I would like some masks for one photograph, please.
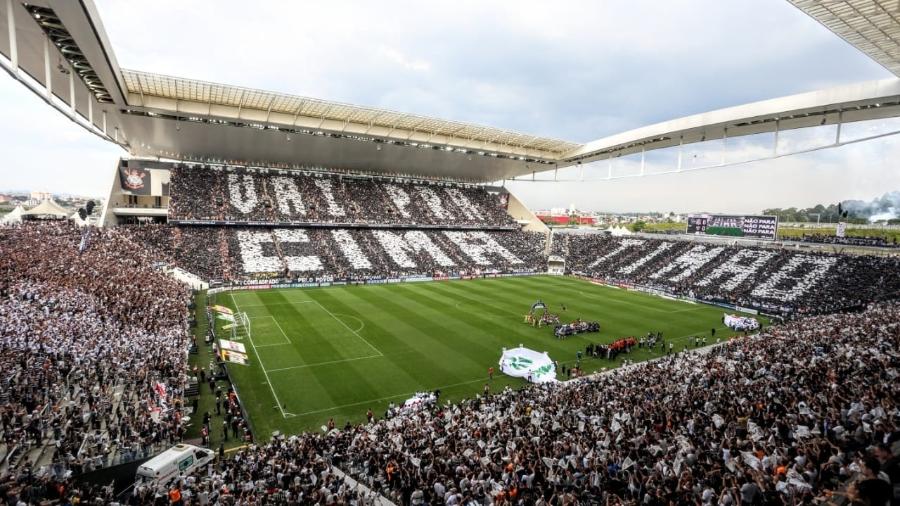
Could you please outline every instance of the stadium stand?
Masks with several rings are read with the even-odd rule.
[[[897,463],[889,446],[899,439],[896,402],[888,390],[900,371],[900,305],[877,304],[864,311],[805,317],[708,351],[683,354],[564,384],[532,386],[382,419],[321,434],[301,434],[255,446],[234,400],[228,406],[235,435],[252,443],[204,475],[178,484],[185,503],[373,503],[373,497],[344,474],[398,504],[585,504],[606,502],[744,504],[803,502],[844,487],[848,477],[866,475]],[[410,275],[456,269],[546,269],[543,236],[514,231],[147,225],[85,230],[61,221],[0,228],[0,358],[5,399],[0,416],[4,455],[0,487],[8,500],[30,502],[78,497],[102,503],[114,500],[111,489],[75,485],[68,476],[147,455],[184,437],[178,408],[188,379],[188,291],[156,268],[162,262],[173,262],[209,275],[241,281],[265,275],[324,279]],[[758,297],[760,306],[773,299],[801,314],[851,307],[859,309],[894,289],[899,271],[891,258],[835,256],[697,243],[589,235],[555,241],[553,251],[565,255],[573,272],[648,283],[655,288],[706,297]],[[137,486],[129,499],[134,505],[163,500],[160,492]],[[851,497],[873,493],[861,482],[845,488]]]
[[[203,328],[191,327],[192,293],[169,273],[211,281],[217,292],[287,283],[421,280],[546,272],[549,262],[547,245],[546,226],[511,193],[484,185],[515,179],[549,182],[561,171],[586,168],[605,159],[609,180],[682,172],[682,149],[721,138],[723,148],[718,166],[695,160],[684,171],[733,165],[733,138],[773,134],[774,144],[753,162],[878,139],[896,131],[846,137],[842,125],[900,117],[900,80],[856,83],[697,114],[577,143],[479,125],[120,68],[93,0],[36,2],[7,1],[1,9],[0,67],[71,121],[129,152],[118,164],[99,222],[102,228],[72,226],[58,208],[59,221],[0,227],[0,499],[4,504],[207,504],[500,505],[570,506],[580,504],[702,505],[823,504],[883,505],[900,503],[900,258],[827,254],[807,243],[786,250],[674,239],[591,235],[556,237],[550,252],[566,273],[626,288],[786,316],[758,322],[765,329],[751,336],[744,326],[723,344],[672,350],[688,336],[653,336],[667,356],[581,377],[581,344],[570,338],[576,360],[574,380],[503,388],[494,382],[492,357],[484,395],[441,404],[439,390],[416,392],[411,405],[395,405],[397,386],[364,388],[387,411],[364,422],[293,435],[269,431],[258,444],[229,375],[214,321],[232,311],[206,298],[206,344],[196,345]],[[790,2],[898,76],[897,21],[886,1]],[[154,489],[143,481],[126,489],[88,484],[85,475],[111,465],[136,462],[186,438],[187,430],[209,448],[211,430],[222,435],[215,464]],[[307,355],[280,370],[333,366],[337,373],[284,382],[299,391],[319,381],[357,390],[350,376],[406,376],[418,386],[429,384],[399,364],[425,361],[383,353],[343,320],[319,303],[333,321],[380,353],[318,362]],[[248,341],[273,398],[249,392],[248,407],[295,418],[366,407],[323,390],[325,408],[286,413],[252,338]],[[483,371],[480,358],[450,348],[481,347],[475,338],[462,344],[445,340],[443,322],[422,321],[414,335],[439,342],[449,371],[455,355]],[[585,358],[606,354],[608,364],[647,342],[619,334],[584,349]],[[779,133],[818,127],[836,128],[834,142],[800,150],[797,142],[779,143]],[[453,311],[482,318],[500,335],[519,313],[498,305],[482,311],[453,304]],[[801,241],[845,246],[897,247],[896,241],[812,235]],[[647,327],[670,312],[646,316],[639,303],[623,300],[614,310]],[[561,322],[556,336],[578,330],[598,330],[604,321]],[[654,156],[678,143],[677,169],[658,165]],[[640,171],[613,171],[612,163],[640,155]],[[529,293],[541,291],[541,278],[518,279]],[[439,299],[465,299],[460,282]],[[182,460],[169,466],[175,476],[195,463]],[[387,369],[354,368],[378,357]],[[275,346],[298,346],[270,314],[286,341]],[[554,305],[585,294],[576,287]],[[208,166],[221,163],[258,165],[265,168]],[[406,307],[403,313],[424,320],[428,317]],[[329,348],[350,347],[327,337]]]
[[[859,246],[885,248],[896,248],[900,247],[900,243],[896,239],[889,239],[882,237],[857,237],[853,236],[839,237],[835,235],[821,234],[805,234],[798,239],[803,242],[821,244],[831,244],[843,246]]]
[[[898,461],[891,449],[899,442],[898,407],[890,385],[900,372],[900,305],[875,305],[862,312],[809,317],[699,353],[686,353],[562,384],[544,384],[474,399],[321,434],[303,434],[244,449],[204,478],[184,484],[182,494],[214,502],[335,504],[350,500],[356,494],[328,468],[336,465],[397,504],[768,504],[797,504],[831,498],[834,489],[860,504],[878,504],[884,488],[876,486],[881,478],[898,485]],[[151,492],[137,489],[138,502],[145,502]]]
[[[290,228],[142,225],[119,227],[130,232],[133,240],[144,242],[162,261],[170,261],[186,270],[208,279],[233,282],[257,279],[284,279],[306,281],[354,281],[393,278],[409,276],[474,275],[484,273],[542,272],[547,267],[543,252],[544,238],[541,234],[516,231],[437,230],[399,229]]]
[[[517,225],[501,205],[499,199],[478,186],[456,183],[330,174],[322,171],[306,172],[254,169],[175,166],[172,170],[169,215],[170,221],[182,222],[199,221],[226,221],[232,223],[265,222],[276,224],[399,226],[456,228],[477,228],[518,229]]]
[[[616,238],[600,234],[568,235],[555,236],[553,253],[565,256],[567,272],[616,284],[641,287],[676,295],[689,296],[709,302],[719,302],[761,310],[768,313],[787,315],[824,313],[896,296],[900,291],[900,260],[896,257],[881,257],[831,254],[818,252],[803,252],[793,249],[772,249],[668,239]]]
[[[188,330],[189,290],[154,268],[154,258],[119,229],[91,229],[87,239],[81,229],[65,221],[0,228],[0,393],[0,431],[3,435],[0,474],[8,493],[7,480],[21,480],[44,468],[42,479],[61,479],[68,472],[75,474],[148,455],[181,439],[183,430],[181,417],[182,395],[187,379],[187,355],[191,340]]]

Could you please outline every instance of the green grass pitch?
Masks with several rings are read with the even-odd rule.
[[[588,343],[607,343],[621,337],[646,335],[648,331],[662,331],[666,341],[674,341],[676,351],[692,345],[688,336],[705,335],[709,344],[711,327],[721,339],[734,334],[720,323],[724,309],[601,286],[572,278],[539,276],[439,282],[235,292],[218,295],[218,302],[247,313],[252,323],[252,339],[245,342],[251,364],[247,366],[229,364],[230,372],[259,439],[267,440],[275,429],[287,434],[318,429],[332,417],[338,426],[364,421],[366,410],[371,408],[380,419],[390,402],[401,403],[418,391],[441,389],[441,401],[456,401],[483,392],[490,366],[496,369],[491,390],[525,385],[523,380],[502,376],[497,367],[502,348],[522,345],[540,351],[548,351],[552,359],[571,366]],[[565,322],[579,318],[600,321],[601,332],[556,339],[550,327],[535,328],[522,322],[523,316],[539,298]],[[582,368],[588,372],[619,366],[624,358],[639,361],[655,358],[660,354],[637,348],[613,362],[605,359],[582,359]],[[220,338],[229,333],[219,330]]]

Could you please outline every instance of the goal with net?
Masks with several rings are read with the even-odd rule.
[[[237,341],[245,339],[252,339],[251,328],[251,321],[246,312],[236,312],[234,315],[234,323],[231,329],[232,333],[232,340]]]

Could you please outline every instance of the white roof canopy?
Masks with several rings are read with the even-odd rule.
[[[541,157],[558,156],[580,145],[576,143],[531,135],[502,129],[399,112],[291,95],[124,69],[122,72],[129,96],[129,103],[137,106],[175,111],[188,114],[193,113],[247,119],[256,119],[271,123],[334,130],[336,126],[341,132],[380,137],[407,139],[417,138],[426,141],[474,149],[509,150]]]
[[[658,123],[613,135],[584,144],[479,125],[292,95],[130,70],[121,70],[93,0],[31,0],[27,3],[12,0],[0,3],[0,67],[53,107],[92,132],[125,148],[131,155],[208,163],[242,164],[287,168],[326,168],[478,182],[492,182],[578,164],[686,144],[786,130],[900,116],[900,79],[869,82],[747,104]],[[900,69],[900,0],[789,0],[794,4],[896,74]]]
[[[896,0],[788,0],[795,6],[896,75],[900,77],[900,2]]]

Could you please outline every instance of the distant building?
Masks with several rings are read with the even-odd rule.
[[[535,215],[544,223],[552,226],[581,225],[595,225],[597,221],[596,217],[579,211],[572,206],[569,210],[562,208],[554,208],[550,210],[535,211]]]
[[[48,200],[52,199],[52,195],[50,192],[30,191],[30,200],[35,201],[39,203]]]

